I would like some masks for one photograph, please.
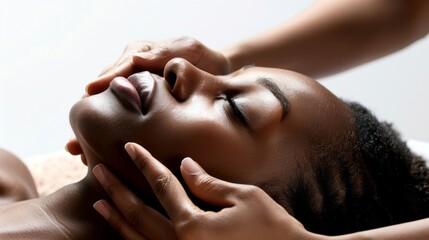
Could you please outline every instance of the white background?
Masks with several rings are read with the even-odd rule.
[[[96,0],[75,0],[71,1],[51,0],[36,1],[32,0],[0,0],[0,146],[11,150],[23,158],[35,155],[61,150],[72,133],[68,121],[68,113],[71,107],[83,94],[86,83],[95,78],[102,69],[116,60],[120,55],[127,42],[137,40],[158,40],[185,35],[193,36],[212,48],[219,49],[269,28],[289,19],[310,5],[314,1],[304,0],[218,0],[214,1],[180,0],[146,0],[124,1]],[[339,75],[323,80],[324,84],[340,96],[362,102],[375,112],[381,119],[392,121],[405,137],[429,142],[429,112],[427,106],[429,99],[428,61],[429,57],[429,38],[426,38],[399,52],[377,61]]]

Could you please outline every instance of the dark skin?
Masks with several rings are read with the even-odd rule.
[[[4,150],[0,150],[0,226],[0,239],[21,239],[25,238],[38,239],[115,239],[116,233],[110,230],[110,228],[103,219],[99,217],[92,207],[93,202],[105,195],[103,191],[90,174],[83,180],[75,184],[69,185],[46,197],[38,198],[36,187],[30,173],[25,165],[14,155]],[[104,231],[97,231],[100,229],[104,229]]]
[[[27,168],[16,156],[9,152],[5,150],[0,148],[0,206],[9,204],[13,202],[21,201],[38,197],[38,195],[35,184],[30,173]]]
[[[158,76],[142,73],[132,76],[143,83],[155,81],[155,85],[142,114],[137,105],[123,99],[125,95],[118,94],[119,90],[111,85],[110,90],[84,99],[74,106],[71,113],[71,124],[88,160],[95,157],[113,168],[115,172],[121,176],[126,176],[126,181],[138,189],[145,189],[146,183],[142,182],[140,173],[136,170],[130,162],[120,162],[116,160],[124,157],[123,145],[127,142],[132,141],[140,144],[147,149],[160,161],[177,173],[176,169],[183,158],[187,156],[197,160],[209,173],[226,180],[251,184],[277,180],[279,176],[287,176],[291,182],[305,165],[317,164],[306,161],[307,149],[312,149],[320,143],[329,144],[337,141],[339,136],[331,130],[342,127],[345,135],[352,129],[352,122],[350,111],[346,105],[315,81],[302,75],[288,71],[262,68],[253,68],[243,69],[229,75],[219,76],[212,75],[197,68],[184,59],[175,59],[166,64],[164,76],[175,76],[174,86]],[[261,79],[267,79],[278,87],[279,92],[288,102],[286,108],[279,100]],[[246,124],[241,121],[239,114],[232,109],[229,97],[234,99],[235,103],[246,117]],[[119,78],[114,81],[115,85],[125,84],[127,88],[134,88],[126,80]],[[298,164],[297,159],[302,159]]]
[[[106,70],[100,78],[88,85],[87,90],[89,94],[98,93],[107,88],[109,82],[116,76],[127,76],[134,73],[139,69],[145,69],[153,71],[161,71],[165,63],[173,57],[182,57],[199,67],[213,73],[223,73],[237,69],[244,65],[255,63],[260,66],[278,67],[288,69],[292,69],[314,77],[326,76],[361,64],[383,56],[406,46],[427,34],[428,30],[428,1],[422,0],[400,1],[376,0],[364,1],[318,1],[309,9],[294,19],[278,27],[233,45],[219,52],[212,51],[194,39],[182,38],[161,42],[137,42],[128,45],[119,61]],[[411,224],[352,235],[349,239],[425,239],[427,222]],[[79,155],[82,151],[76,141],[71,141],[68,145],[71,152]],[[213,60],[205,62],[198,56],[209,56]],[[121,200],[126,203],[126,198]],[[121,191],[118,195],[125,192]]]
[[[75,105],[70,114],[72,127],[87,159],[89,169],[100,163],[104,163],[137,191],[147,197],[151,193],[150,186],[142,178],[138,169],[130,159],[123,147],[126,142],[135,141],[147,148],[162,162],[171,169],[177,169],[183,156],[191,156],[214,175],[232,181],[256,184],[257,182],[274,180],[281,172],[289,174],[291,181],[301,170],[297,168],[296,155],[303,156],[307,149],[321,141],[325,143],[336,141],[336,136],[331,135],[329,129],[343,127],[345,135],[352,126],[349,109],[333,95],[315,81],[297,73],[281,70],[254,68],[239,71],[227,76],[216,76],[200,70],[182,59],[175,59],[166,64],[164,76],[177,76],[167,81],[162,78],[146,73],[136,76],[137,80],[149,77],[154,79],[145,79],[144,84],[154,80],[156,85],[152,92],[150,104],[144,107],[145,115],[139,108],[128,88],[133,86],[125,79],[119,79],[105,92],[82,100]],[[108,197],[90,170],[82,181],[69,185],[46,197],[8,204],[1,207],[0,234],[1,239],[20,239],[30,236],[40,239],[111,239],[115,237],[114,232],[103,218],[99,216],[92,206],[96,201]],[[232,98],[248,122],[246,127],[227,98]],[[279,94],[288,99],[287,108],[280,99]],[[266,79],[279,86],[277,90],[273,90],[273,85],[267,84]],[[305,162],[305,158],[301,158],[301,163],[314,164],[318,163]],[[274,150],[279,146],[288,146]]]
[[[282,171],[290,183],[310,164],[324,164],[305,161],[306,149],[314,149],[314,144],[336,142],[339,135],[332,135],[332,128],[343,128],[342,134],[347,134],[353,127],[348,107],[315,81],[298,74],[287,71],[258,68],[247,68],[226,76],[215,76],[202,71],[183,59],[176,59],[169,62],[165,68],[164,76],[176,76],[168,81],[145,72],[134,75],[133,80],[145,84],[155,81],[149,100],[142,103],[143,111],[139,109],[139,104],[133,101],[134,88],[139,89],[122,78],[115,79],[109,91],[84,99],[74,106],[71,116],[72,125],[88,161],[89,168],[93,168],[95,159],[106,164],[124,181],[138,193],[148,191],[146,182],[142,180],[140,171],[131,163],[118,161],[124,155],[122,143],[133,141],[141,144],[177,175],[177,167],[184,156],[191,156],[215,176],[237,182],[257,184],[263,181],[275,181]],[[250,130],[229,113],[229,102],[221,96],[231,92],[237,104],[242,104],[249,121]],[[276,83],[282,93],[288,100],[288,110],[284,110],[278,98],[265,86],[258,81],[262,76]],[[143,227],[150,232],[156,231],[167,234],[165,229],[176,230],[171,228],[164,228],[165,224],[158,224],[152,229],[153,222],[163,222],[158,219],[143,220]],[[300,164],[296,162],[296,154],[301,155]],[[148,195],[144,194],[144,200],[148,203]],[[269,200],[264,192],[264,202]],[[135,208],[127,208],[126,213]],[[147,207],[143,215],[147,216]],[[303,163],[303,168],[296,167]]]
[[[343,126],[345,132],[352,127],[349,109],[332,94],[315,81],[297,73],[281,70],[253,68],[239,71],[227,76],[215,76],[201,70],[182,59],[175,59],[166,64],[166,76],[175,76],[175,79],[166,79],[147,73],[138,74],[134,79],[144,85],[155,80],[150,98],[142,110],[128,90],[134,87],[127,79],[116,79],[108,90],[100,94],[80,100],[70,112],[71,125],[87,158],[89,170],[99,163],[104,163],[124,180],[131,184],[137,193],[147,197],[152,192],[149,185],[124,150],[124,144],[130,140],[142,144],[157,156],[160,161],[173,170],[177,169],[184,156],[191,156],[207,169],[217,176],[233,181],[255,184],[279,175],[281,171],[292,176],[304,170],[296,167],[296,155],[303,153],[304,148],[293,143],[297,141],[310,148],[314,142],[308,139],[326,142],[335,141],[336,137],[329,134],[329,128]],[[46,197],[36,198],[34,185],[26,169],[12,163],[7,172],[29,184],[20,189],[29,189],[25,195],[1,206],[0,238],[21,239],[30,236],[36,239],[111,239],[117,236],[108,223],[91,207],[97,200],[108,197],[90,170],[83,180],[65,187]],[[234,98],[234,102],[246,116],[247,126],[242,122],[228,97]],[[272,146],[288,145],[284,152],[274,151]],[[288,100],[287,107],[280,100],[279,94]],[[268,80],[279,87],[276,94],[273,85],[266,85]],[[311,138],[306,133],[320,125],[324,125],[311,133]],[[283,156],[287,156],[288,164],[282,164]],[[314,109],[314,104],[323,107]],[[327,117],[332,121],[321,121]],[[20,171],[15,175],[14,168]]]
[[[188,157],[183,160],[180,169],[181,175],[192,193],[202,200],[213,205],[222,210],[218,211],[206,211],[200,208],[191,201],[178,179],[146,150],[135,143],[128,143],[124,146],[133,160],[150,184],[160,202],[168,214],[168,218],[151,208],[144,202],[130,191],[102,164],[96,166],[93,170],[94,174],[109,194],[117,207],[121,210],[122,214],[106,200],[98,201],[94,206],[112,225],[126,239],[165,239],[219,239],[263,239],[268,235],[273,239],[324,239],[319,235],[310,233],[294,218],[289,215],[283,207],[278,204],[267,194],[259,188],[251,185],[229,183],[210,176],[194,161]],[[256,208],[260,211],[247,211]],[[131,209],[134,211],[122,211],[125,209]],[[237,214],[241,218],[236,218]],[[172,231],[176,235],[171,235]]]

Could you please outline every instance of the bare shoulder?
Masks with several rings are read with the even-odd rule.
[[[8,151],[0,148],[0,205],[9,204],[7,203],[30,199],[38,196],[36,188],[34,182],[30,173],[28,169],[24,163],[16,156]]]
[[[39,198],[37,199],[33,199],[26,201],[12,203],[0,206],[0,239],[14,240],[15,239],[70,239],[70,235],[57,224],[53,224],[53,221],[49,213],[44,210]]]

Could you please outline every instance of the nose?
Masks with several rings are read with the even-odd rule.
[[[207,91],[213,88],[213,84],[215,80],[210,78],[216,78],[216,77],[199,69],[184,59],[180,58],[174,58],[167,63],[164,69],[164,76],[170,87],[172,95],[179,101],[185,101],[194,94],[198,92]]]

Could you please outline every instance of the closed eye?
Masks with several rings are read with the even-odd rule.
[[[248,119],[248,118],[245,113],[244,114],[243,108],[238,105],[237,104],[234,99],[228,96],[226,96],[225,99],[229,104],[232,112],[235,118],[239,120],[238,121],[248,128],[249,128]]]

